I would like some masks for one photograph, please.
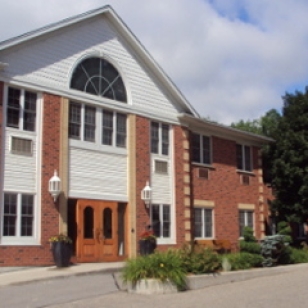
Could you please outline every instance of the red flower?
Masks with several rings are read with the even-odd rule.
[[[151,240],[156,239],[156,238],[152,230],[147,230],[143,232],[142,232],[140,236],[140,239],[143,240]]]

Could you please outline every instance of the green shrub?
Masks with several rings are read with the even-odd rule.
[[[214,273],[218,271],[222,268],[220,259],[217,253],[211,249],[207,248],[199,248],[194,246],[190,246],[186,245],[181,249],[179,251],[183,264],[185,271],[191,273],[195,274]]]
[[[277,228],[278,234],[283,235],[284,235],[284,242],[287,243],[292,243],[292,231],[289,223],[284,221],[280,221],[277,226]]]
[[[141,279],[154,278],[164,281],[168,280],[175,284],[179,289],[183,289],[186,284],[186,272],[180,255],[177,251],[171,250],[166,251],[168,252],[158,252],[145,256],[139,256],[139,257],[127,260],[122,272],[122,277],[124,282],[131,282],[134,284]]]
[[[245,242],[255,242],[253,243],[257,242],[257,241],[253,233],[254,233],[253,229],[247,226],[246,225],[243,229],[243,237]]]
[[[290,260],[291,258],[291,263],[295,264],[302,263],[308,263],[308,251],[307,249],[303,249],[291,248],[290,246],[291,251]]]
[[[222,258],[227,258],[231,266],[232,271],[248,269],[262,266],[263,259],[261,255],[253,254],[245,252],[240,252],[238,253],[233,253],[222,256]]]
[[[240,250],[241,252],[245,252],[253,254],[261,254],[261,247],[259,243],[255,242],[247,242],[242,240],[239,242],[240,246]]]
[[[263,266],[268,267],[270,267],[279,264],[287,264],[291,263],[290,255],[291,253],[290,246],[289,248],[288,243],[285,242],[285,235],[281,235],[277,234],[278,235],[269,236],[264,239],[261,244],[261,253],[264,259],[263,264]]]

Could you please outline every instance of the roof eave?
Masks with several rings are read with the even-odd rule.
[[[274,142],[274,139],[256,134],[244,131],[234,128],[220,124],[201,119],[198,119],[186,114],[180,114],[178,117],[180,121],[186,124],[189,128],[197,127],[201,129],[205,129],[218,132],[217,133],[226,135],[233,139],[238,139],[250,141],[260,145],[266,144]]]

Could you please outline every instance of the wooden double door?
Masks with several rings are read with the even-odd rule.
[[[124,255],[123,249],[124,243],[124,238],[123,234],[119,236],[119,230],[122,234],[124,231],[124,220],[123,205],[120,209],[120,203],[109,201],[87,200],[77,200],[77,207],[76,219],[77,227],[77,232],[76,253],[78,262],[93,262],[116,261],[123,259]]]

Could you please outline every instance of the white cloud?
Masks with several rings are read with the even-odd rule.
[[[289,89],[294,90],[297,84],[301,91],[308,78],[308,72],[306,68],[308,61],[308,20],[305,15],[308,10],[308,2],[304,0],[293,1],[289,0],[190,0],[146,0],[110,0],[109,2],[121,17],[200,114],[226,124],[242,119],[251,119],[259,117],[272,108],[280,109],[282,105],[281,96]],[[97,0],[78,0],[78,6],[75,0],[28,0],[18,1],[2,0],[0,18],[0,40],[5,39],[89,10],[107,4]]]

